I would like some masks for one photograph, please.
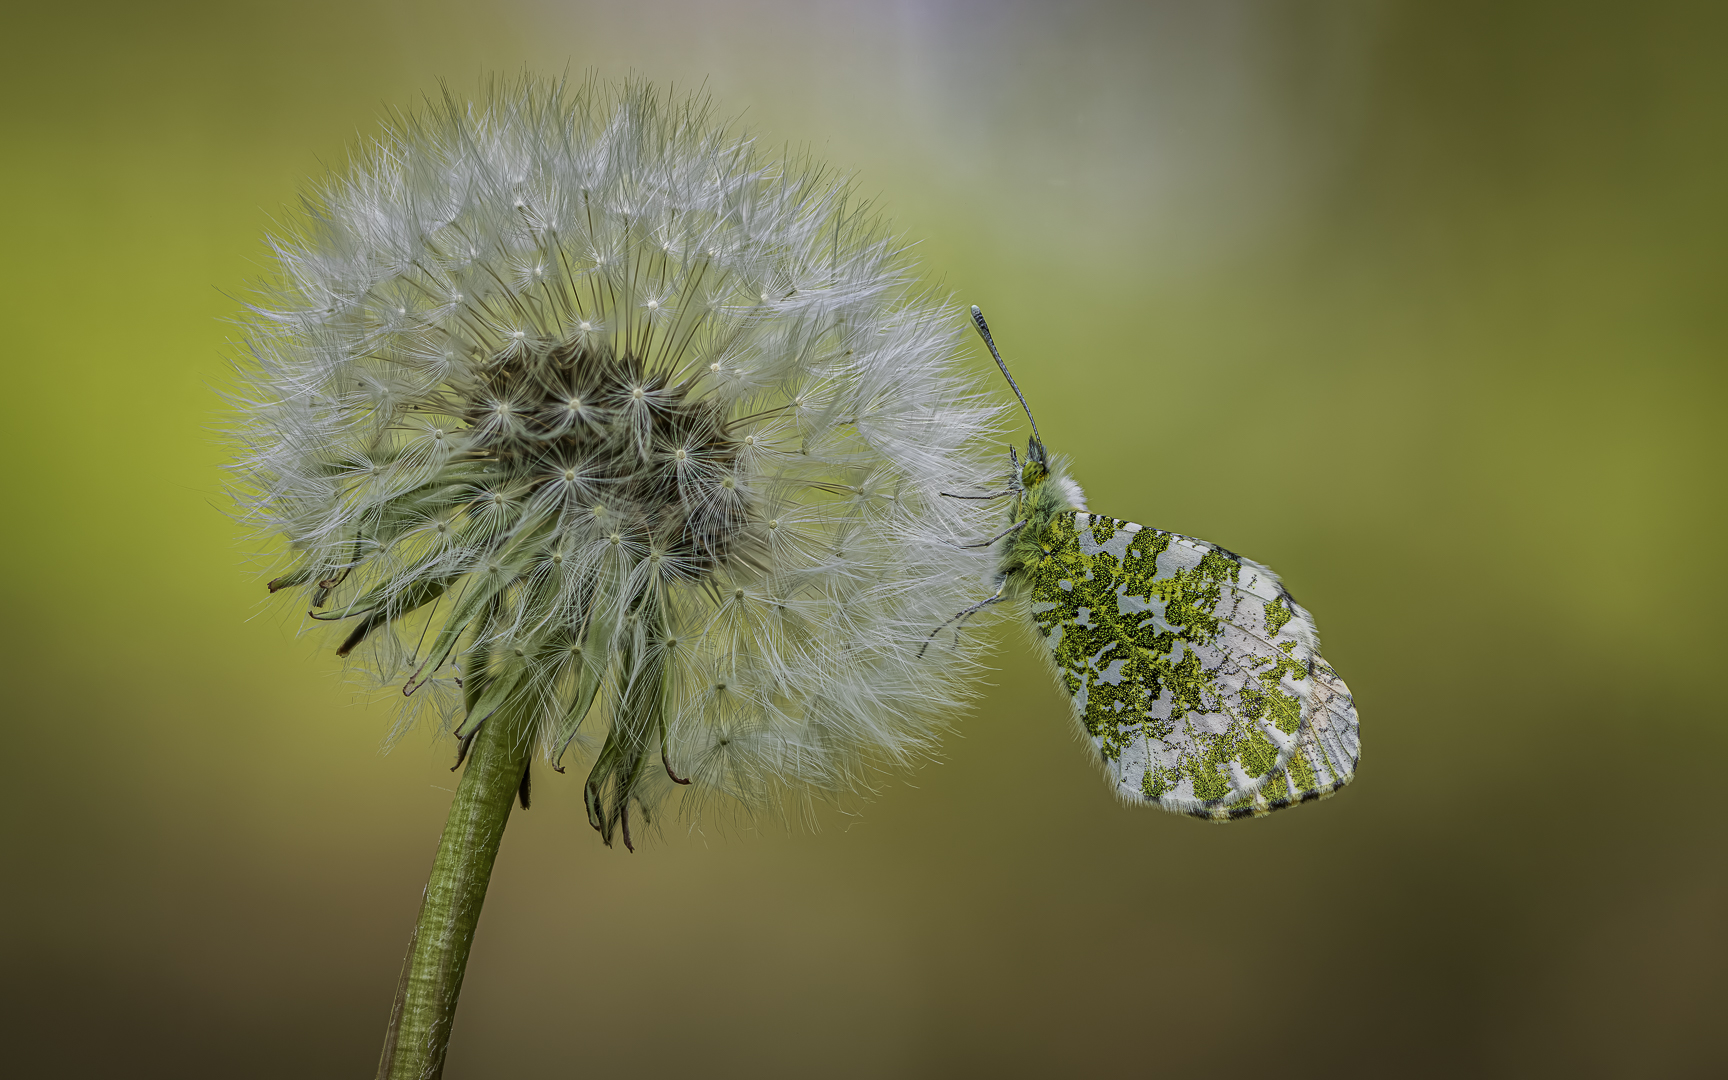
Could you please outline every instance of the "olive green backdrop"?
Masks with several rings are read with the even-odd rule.
[[[4,701],[0,1072],[71,1077],[370,1077],[407,936],[453,784],[451,746],[422,732],[381,757],[388,706],[364,705],[287,609],[265,603],[258,561],[224,514],[219,401],[236,309],[265,262],[260,236],[308,177],[442,78],[464,94],[488,71],[629,73],[707,90],[773,142],[809,147],[860,177],[957,300],[983,304],[1053,446],[1073,455],[1096,510],[1215,540],[1274,566],[1314,613],[1361,709],[1365,753],[1356,784],[1327,804],[1227,827],[1119,807],[1105,791],[1023,633],[999,621],[996,683],[935,764],[897,780],[857,818],[828,814],[819,831],[669,832],[639,855],[602,848],[583,820],[576,778],[544,774],[506,838],[455,1030],[449,1077],[667,1076],[1711,1075],[1728,1055],[1728,811],[1724,811],[1723,495],[1728,197],[1728,8],[1705,4],[1309,3],[1122,5],[947,2],[96,3],[0,17],[0,338],[7,460],[0,478],[0,701]]]

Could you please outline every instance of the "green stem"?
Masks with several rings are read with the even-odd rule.
[[[502,835],[529,763],[532,747],[531,733],[508,706],[489,718],[473,736],[464,771],[444,830],[407,957],[377,1074],[380,1080],[436,1080],[442,1073],[458,998],[473,937]]]

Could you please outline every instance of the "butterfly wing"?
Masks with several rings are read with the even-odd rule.
[[[1060,514],[1039,541],[1046,555],[1030,574],[1032,619],[1049,646],[1080,723],[1100,752],[1121,798],[1217,821],[1256,815],[1332,794],[1351,780],[1359,754],[1358,720],[1349,690],[1322,658],[1314,623],[1269,569],[1202,541],[1099,515]]]

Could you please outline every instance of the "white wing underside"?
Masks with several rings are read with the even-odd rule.
[[[1351,779],[1359,754],[1358,720],[1349,690],[1321,656],[1318,635],[1310,613],[1295,603],[1272,570],[1203,541],[1101,516],[1080,513],[1059,519],[1045,548],[1050,554],[1033,573],[1032,612],[1074,706],[1074,714],[1099,752],[1120,796],[1134,803],[1155,802],[1167,810],[1219,820],[1260,814],[1331,794]]]

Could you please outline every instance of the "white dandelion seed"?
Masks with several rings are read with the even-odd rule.
[[[977,639],[945,634],[943,650],[918,657],[931,629],[972,603],[995,562],[988,549],[959,547],[990,532],[992,510],[939,492],[986,489],[998,479],[981,443],[996,413],[954,366],[964,322],[947,304],[918,293],[900,248],[850,202],[847,184],[816,164],[765,160],[695,99],[670,99],[637,82],[614,88],[528,81],[398,120],[317,191],[297,232],[272,241],[280,272],[248,323],[240,476],[253,520],[289,540],[299,562],[271,587],[302,590],[316,619],[341,622],[340,654],[361,656],[378,679],[441,702],[464,748],[485,725],[512,724],[525,770],[529,742],[555,763],[586,757],[588,814],[606,842],[652,816],[672,790],[773,806],[786,791],[824,795],[867,789],[877,771],[924,755],[967,697]]]

